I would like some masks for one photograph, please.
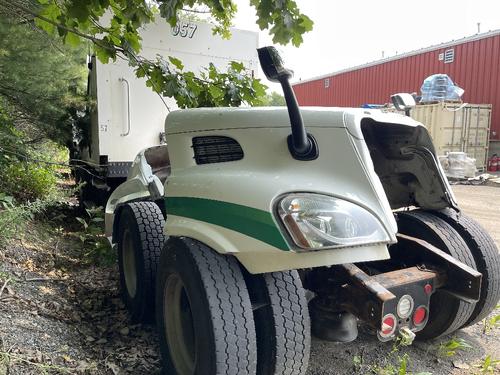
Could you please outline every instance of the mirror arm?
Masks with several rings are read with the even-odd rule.
[[[285,78],[280,80],[288,110],[291,125],[294,151],[300,154],[305,154],[309,152],[311,147],[310,143],[307,136],[300,111],[298,106],[296,97],[289,81],[287,78]]]
[[[319,155],[317,143],[313,136],[309,134],[307,134],[305,128],[296,97],[289,81],[288,77],[282,77],[279,81],[282,87],[288,111],[292,133],[287,140],[289,151],[294,158],[298,160],[315,160]]]

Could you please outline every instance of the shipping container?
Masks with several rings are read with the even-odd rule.
[[[310,79],[297,82],[293,86],[300,105],[305,106],[350,106],[357,107],[367,103],[387,103],[390,99],[390,95],[399,92],[419,92],[424,79],[433,74],[441,73],[448,74],[456,84],[466,90],[462,101],[470,103],[485,103],[492,104],[491,117],[490,139],[500,141],[500,30],[496,30],[392,57]]]
[[[438,155],[445,155],[449,152],[464,152],[470,157],[476,159],[476,166],[479,171],[486,171],[486,166],[488,151],[489,135],[491,115],[491,105],[475,104],[468,104],[448,103],[444,102],[435,104],[419,105],[412,109],[410,114],[412,118],[424,124],[428,130],[432,138]]]

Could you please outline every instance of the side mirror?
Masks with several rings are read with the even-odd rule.
[[[284,67],[282,59],[277,50],[272,46],[269,46],[257,49],[258,55],[262,69],[269,80],[273,82],[279,82],[282,87],[288,111],[292,133],[287,139],[288,147],[292,157],[298,160],[313,160],[317,158],[319,153],[317,144],[313,136],[307,133],[305,128],[296,97],[289,80],[293,75],[292,71]]]
[[[398,111],[404,111],[407,116],[409,116],[410,112],[410,110],[416,106],[416,102],[414,98],[411,94],[405,93],[398,93],[400,94],[395,94],[391,96],[391,100],[393,104]]]
[[[270,81],[275,82],[280,82],[284,79],[290,79],[293,75],[293,71],[286,69],[283,64],[283,60],[274,46],[270,46],[257,49],[259,60],[262,68],[266,76]]]

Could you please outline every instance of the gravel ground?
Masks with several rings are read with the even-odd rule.
[[[73,219],[74,211],[67,209],[55,212],[28,229],[24,235],[6,247],[0,247],[0,288],[5,287],[0,296],[0,375],[53,374],[156,374],[160,371],[157,341],[153,326],[131,325],[119,295],[117,267],[97,267],[82,261],[84,250],[75,233],[79,224]],[[473,374],[481,372],[480,366],[488,355],[495,359],[500,359],[500,327],[489,329],[484,334],[485,324],[480,323],[456,333],[453,340],[464,340],[470,348],[457,349],[455,355],[447,356],[441,348],[453,338],[450,337],[430,342],[415,342],[411,347],[397,347],[392,343],[381,343],[361,325],[358,340],[348,344],[337,344],[313,339],[309,375],[344,374],[406,374],[399,371],[402,361],[408,362],[407,373],[458,374]],[[500,188],[481,186],[453,186],[462,209],[481,223],[500,244]]]

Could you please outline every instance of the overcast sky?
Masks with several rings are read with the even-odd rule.
[[[376,60],[381,58],[383,50],[386,57],[457,39],[477,33],[477,22],[481,23],[481,32],[500,29],[500,0],[440,0],[394,1],[382,0],[374,1],[351,0],[347,1],[325,0],[296,0],[300,9],[314,21],[314,30],[304,35],[304,43],[298,48],[290,46],[279,47],[287,65],[296,72],[294,80],[305,79]],[[258,31],[258,27],[255,23],[255,12],[247,0],[236,0],[238,7],[238,13],[234,21],[235,27],[250,30]],[[261,46],[273,44],[271,38],[264,32],[260,32],[259,38]]]

